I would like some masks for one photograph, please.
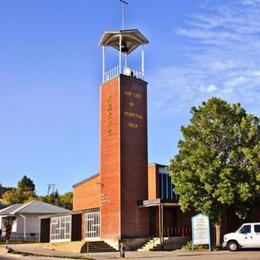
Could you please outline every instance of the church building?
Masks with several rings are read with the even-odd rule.
[[[73,212],[70,217],[62,215],[42,219],[42,230],[41,241],[45,242],[86,240],[87,241],[100,240],[109,242],[116,248],[119,241],[124,241],[129,244],[147,241],[154,236],[160,238],[160,243],[164,242],[162,237],[172,237],[176,236],[187,237],[191,236],[190,216],[181,212],[176,194],[174,192],[166,165],[148,164],[147,129],[147,93],[148,85],[144,78],[144,48],[149,42],[143,34],[137,29],[125,29],[116,31],[108,31],[104,33],[99,43],[103,51],[103,68],[102,77],[103,81],[100,87],[100,169],[98,173],[78,183],[73,186]],[[109,63],[118,62],[117,66],[111,69],[107,69],[106,48],[113,48],[117,54],[114,61]],[[140,69],[132,68],[129,63],[129,56],[134,52],[140,52]]]
[[[191,219],[193,212],[183,213],[178,203],[178,196],[174,193],[174,189],[166,166],[158,164],[148,164],[147,117],[147,98],[148,84],[145,80],[144,63],[144,46],[150,42],[138,29],[124,29],[116,31],[108,31],[104,33],[99,43],[103,51],[103,60],[102,83],[100,87],[100,165],[98,173],[78,183],[73,186],[73,212],[58,214],[41,218],[41,227],[40,242],[65,242],[78,241],[82,242],[81,252],[118,250],[119,243],[123,242],[127,249],[150,249],[156,246],[161,246],[166,249],[173,249],[179,247],[186,242],[191,239]],[[223,231],[232,231],[240,225],[235,216],[231,216],[226,220]],[[135,52],[140,54],[140,63],[136,68],[136,62],[132,65],[129,58]],[[106,48],[111,48],[115,54],[112,61],[107,61]],[[259,210],[252,214],[251,220],[259,218]],[[108,68],[107,64],[118,64],[112,68]]]

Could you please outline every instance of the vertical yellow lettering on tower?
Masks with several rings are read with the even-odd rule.
[[[110,95],[107,99],[107,111],[108,119],[107,123],[108,131],[108,136],[111,136],[112,132],[112,103],[111,101],[112,99]]]

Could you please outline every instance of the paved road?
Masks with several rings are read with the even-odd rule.
[[[207,252],[191,252],[173,251],[171,252],[126,252],[126,259],[135,260],[260,260],[260,251],[254,251],[232,252],[227,251]],[[97,260],[120,259],[118,254],[112,253],[101,253],[99,254],[89,254],[89,256]]]
[[[260,251],[249,251],[231,252],[227,251],[209,252],[205,251],[201,252],[190,252],[175,251],[171,252],[126,252],[126,259],[135,260],[177,260],[260,260]],[[51,260],[67,260],[71,258],[62,258],[51,257],[53,258],[45,257],[39,257],[25,256],[27,257],[19,256],[6,256],[0,255],[0,260]],[[89,254],[90,257],[99,260],[120,259],[118,253],[101,253],[97,254]]]

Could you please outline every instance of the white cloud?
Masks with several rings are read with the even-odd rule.
[[[176,65],[166,68],[162,68],[150,79],[155,83],[157,88],[155,90],[158,109],[162,108],[165,113],[174,111],[176,115],[184,111],[188,111],[191,106],[196,105],[212,96],[218,96],[230,102],[240,102],[250,113],[259,114],[260,110],[260,12],[260,6],[256,6],[260,1],[252,0],[244,0],[242,4],[230,7],[222,7],[212,12],[205,12],[191,16],[185,27],[177,29],[176,34],[183,38],[188,38],[194,42],[194,46],[201,51],[189,51],[193,47],[187,46],[190,54],[186,56],[187,60],[180,65]],[[246,4],[246,8],[242,7]]]
[[[252,74],[253,75],[257,77],[260,77],[260,71],[253,71]]]
[[[260,3],[260,0],[242,0],[242,2],[241,0],[242,4],[247,5],[255,5]]]
[[[212,69],[217,72],[228,70],[236,68],[236,63],[234,61],[230,60],[228,61],[217,61],[212,63]]]
[[[251,79],[249,78],[247,78],[243,76],[239,77],[236,77],[231,79],[224,82],[224,86],[229,87],[237,87],[245,84],[250,83]]]
[[[204,91],[208,93],[212,93],[216,91],[217,90],[217,86],[215,84],[211,84],[209,85],[205,87],[206,86],[201,86],[199,89],[202,91]]]

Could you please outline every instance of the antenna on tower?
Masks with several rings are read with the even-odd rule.
[[[125,24],[125,5],[128,5],[128,2],[124,0],[120,0],[122,8],[122,30],[124,30]]]

